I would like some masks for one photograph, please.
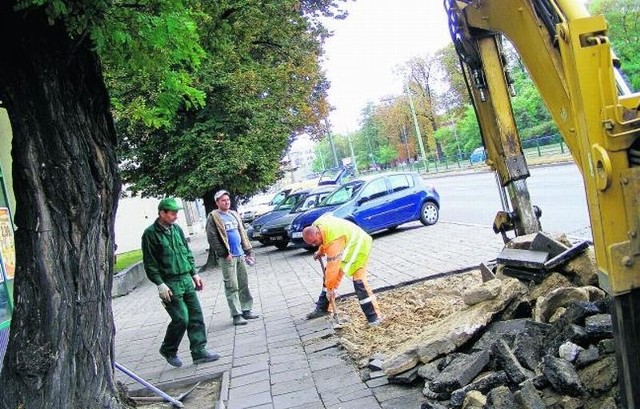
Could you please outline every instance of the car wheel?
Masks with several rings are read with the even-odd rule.
[[[288,246],[289,242],[288,240],[283,240],[274,243],[275,247],[280,250],[283,250]]]
[[[259,243],[261,243],[263,245],[267,245],[269,244],[266,240],[262,239],[258,239]]]
[[[426,201],[421,207],[420,218],[420,222],[424,225],[433,225],[438,221],[439,217],[439,211],[438,207],[434,202],[430,201]]]

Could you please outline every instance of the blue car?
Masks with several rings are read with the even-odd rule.
[[[312,248],[302,241],[302,230],[323,214],[330,211],[335,216],[347,219],[358,225],[369,233],[385,229],[394,229],[404,223],[419,220],[425,225],[432,225],[438,222],[439,216],[440,198],[436,190],[432,187],[426,185],[419,174],[411,172],[395,172],[397,173],[376,174],[352,180],[336,190],[330,195],[316,208],[304,213],[293,220],[289,233],[293,245],[299,247]]]
[[[484,162],[486,159],[486,152],[484,147],[479,147],[474,150],[471,154],[469,158],[471,165],[478,163]]]

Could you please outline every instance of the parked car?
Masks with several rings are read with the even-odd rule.
[[[341,185],[345,183],[351,179],[355,175],[355,171],[354,166],[348,165],[335,168],[326,169],[326,170],[322,172],[317,183],[318,186],[325,185]]]
[[[394,229],[400,225],[415,220],[419,220],[425,225],[435,224],[439,218],[440,198],[435,188],[426,185],[419,174],[411,172],[396,172],[390,173],[370,175],[352,180],[336,190],[317,208],[304,213],[296,218],[292,223],[289,234],[294,246],[311,248],[302,241],[302,230],[323,214],[330,211],[333,215],[352,221],[369,233],[385,229]]]
[[[260,232],[263,224],[290,212],[293,207],[298,204],[299,201],[303,200],[310,191],[310,189],[302,189],[304,190],[299,190],[290,194],[271,211],[256,218],[247,229],[247,234],[250,240],[256,240],[263,244],[267,244],[262,238]]]
[[[318,187],[308,192],[308,194],[293,207],[290,212],[279,216],[268,221],[263,224],[260,231],[260,242],[267,245],[272,244],[279,249],[285,249],[288,245],[290,240],[288,235],[288,231],[292,221],[300,214],[315,207],[337,187],[328,185]]]
[[[471,154],[469,158],[471,164],[480,163],[485,161],[486,159],[486,151],[484,147],[479,147],[474,150]]]
[[[350,200],[362,186],[360,179],[356,179],[347,183],[335,190],[314,208],[306,211],[296,216],[290,225],[288,235],[293,247],[304,248],[311,250],[315,248],[307,245],[302,238],[302,230],[313,223],[321,215],[334,209]]]

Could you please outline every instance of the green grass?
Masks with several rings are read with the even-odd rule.
[[[116,255],[116,261],[114,269],[114,273],[117,273],[123,270],[132,265],[137,263],[142,260],[142,253],[141,249],[137,249],[139,250],[134,250],[129,252],[121,253]]]

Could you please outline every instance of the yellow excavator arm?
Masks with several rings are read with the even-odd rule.
[[[474,103],[488,156],[487,163],[497,172],[501,184],[508,193],[512,211],[498,213],[494,225],[495,231],[514,230],[516,235],[534,233],[540,230],[537,209],[532,205],[526,184],[529,172],[523,153],[510,102],[511,83],[502,49],[503,36],[511,42],[519,54],[546,105],[583,176],[601,285],[612,295],[621,390],[626,407],[633,408],[640,406],[640,356],[637,352],[640,333],[640,114],[640,93],[631,93],[617,71],[618,62],[612,51],[607,34],[607,21],[601,16],[591,16],[579,0],[445,0],[451,33]]]

